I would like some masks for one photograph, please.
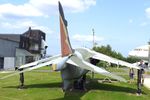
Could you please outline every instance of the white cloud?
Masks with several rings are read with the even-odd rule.
[[[51,31],[48,27],[39,25],[38,24],[33,22],[34,21],[27,20],[23,20],[23,22],[22,20],[20,25],[20,22],[21,21],[13,22],[15,23],[6,22],[2,22],[0,23],[0,27],[10,29],[28,29],[26,28],[31,27],[33,29],[39,29],[44,32],[47,33],[52,33],[52,29]]]
[[[58,6],[58,0],[29,0],[29,1],[23,4],[17,5],[9,4],[11,3],[5,4],[0,4],[0,16],[3,17],[12,17],[10,16],[17,17],[27,17],[32,16],[30,17],[41,16],[47,16],[51,13],[55,13],[56,10],[57,12]],[[59,0],[62,4],[64,8],[67,8],[65,9],[71,12],[78,12],[83,11],[96,4],[96,0]]]
[[[149,19],[150,17],[150,7],[146,9],[145,10],[146,15]]]
[[[133,23],[133,19],[129,19],[129,23]]]
[[[68,11],[75,12],[79,12],[87,9],[91,6],[95,5],[96,4],[96,0],[30,0],[30,4],[31,4],[37,8],[42,10],[47,9],[47,8],[52,9],[56,7],[56,9],[58,5],[58,1],[60,1],[61,2],[63,7],[66,8],[67,8]]]
[[[72,38],[77,41],[83,41],[92,42],[93,40],[93,36],[91,35],[83,35],[77,34],[72,37]],[[97,43],[98,42],[104,40],[104,38],[103,37],[95,36],[94,39]]]
[[[149,24],[147,22],[143,22],[139,25],[142,26],[147,26]]]
[[[39,10],[35,8],[31,5],[30,4],[18,5],[7,4],[3,4],[1,5],[0,6],[0,15],[4,17],[9,17],[13,16],[16,17],[14,16],[18,17],[22,17],[37,16],[42,16],[43,15]]]

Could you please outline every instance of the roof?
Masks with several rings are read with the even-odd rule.
[[[145,45],[137,47],[129,52],[129,56],[132,56],[137,57],[143,59],[148,59],[149,51],[149,45]]]
[[[140,46],[135,49],[140,49],[144,50],[144,49],[148,50],[149,49],[149,45],[142,45],[144,46]]]
[[[44,41],[45,39],[45,33],[43,31],[36,29],[31,29],[31,27],[29,27],[29,29],[21,35],[24,35],[22,36],[29,37],[31,39],[35,39],[40,40],[38,39],[42,37],[40,37],[41,35],[44,36],[43,39],[44,37]]]
[[[0,39],[3,39],[12,41],[16,42],[20,42],[20,34],[0,34]]]
[[[18,48],[16,48],[16,53],[17,51],[16,56],[24,56],[22,55],[27,56],[33,56],[33,54],[31,54],[31,53],[24,49]]]
[[[37,29],[33,29],[29,28],[30,29],[22,34],[26,36],[31,35],[28,33],[36,34],[40,33],[41,34],[46,34],[42,31]]]

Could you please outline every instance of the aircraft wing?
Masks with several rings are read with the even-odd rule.
[[[112,63],[119,65],[126,66],[132,68],[139,69],[139,67],[130,63],[120,60],[116,59],[117,58],[110,57],[104,54],[96,52],[87,48],[80,48],[78,49],[80,53],[81,52],[84,56],[85,55],[86,60],[87,58],[91,58],[104,61]]]
[[[98,60],[101,60],[112,63],[119,65],[126,66],[132,68],[138,69],[140,68],[132,64],[118,59],[111,57],[108,56],[100,53],[95,52],[95,55],[91,57]]]
[[[39,64],[45,62],[50,61],[59,57],[61,56],[59,55],[55,55],[57,56],[54,56],[43,59],[29,63],[26,64],[19,67],[18,69],[22,69],[27,68],[38,65]]]
[[[116,79],[120,81],[126,82],[126,80],[125,79],[121,77],[111,73],[107,71],[106,70],[96,66],[85,61],[75,56],[73,56],[70,58],[70,62],[68,59],[67,63],[73,64],[77,66],[78,67],[88,70],[101,74],[105,76],[106,76]]]
[[[49,61],[45,62],[44,62],[34,66],[26,68],[20,71],[17,71],[13,73],[8,75],[1,78],[0,79],[4,79],[18,74],[29,71],[43,67],[49,65],[54,65],[52,64],[56,65],[54,64],[59,64],[63,65],[68,59],[70,57],[59,57],[57,58],[53,57],[55,58]]]

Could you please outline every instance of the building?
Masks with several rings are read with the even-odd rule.
[[[29,30],[25,32],[22,34],[0,34],[0,69],[8,70],[11,69],[11,70],[15,68],[15,67],[19,67],[21,65],[37,60],[41,59],[44,55],[45,57],[47,45],[45,41],[45,37],[46,37],[45,33],[40,30],[32,30],[30,27]]]
[[[134,57],[136,57],[140,59],[147,60],[148,60],[149,56],[148,58],[149,52],[149,45],[143,45],[138,47],[137,47],[129,52],[129,56]]]

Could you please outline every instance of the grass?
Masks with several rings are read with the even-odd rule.
[[[99,100],[124,100],[149,100],[150,96],[150,90],[149,90],[144,87],[142,87],[143,96],[136,96],[137,87],[136,86],[136,80],[133,84],[119,82],[107,83],[100,83],[96,80],[98,80],[105,77],[98,74],[95,74],[95,79],[91,80],[90,77],[92,75],[88,74],[88,79],[89,83],[86,84],[87,90],[86,92],[82,91],[78,91],[68,92],[64,93],[61,88],[61,80],[60,73],[58,72],[39,72],[33,71],[35,72],[29,72],[25,73],[25,85],[26,89],[20,90],[18,89],[19,83],[19,75],[14,76],[16,77],[11,77],[7,79],[3,80],[0,80],[0,100],[94,100],[92,99]],[[0,73],[0,77],[7,75],[8,74]],[[123,76],[126,77],[128,76]]]

